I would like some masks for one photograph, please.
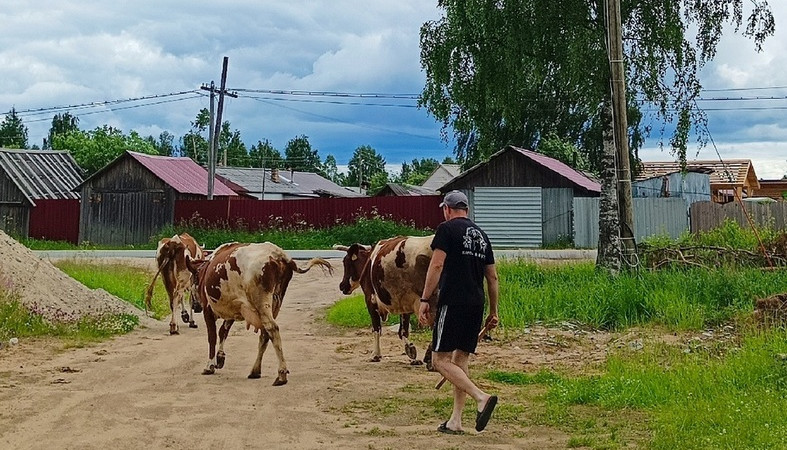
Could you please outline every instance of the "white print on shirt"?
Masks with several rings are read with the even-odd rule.
[[[485,258],[487,244],[480,230],[473,227],[467,227],[463,241],[464,250],[462,252],[463,255],[471,255],[481,259]]]

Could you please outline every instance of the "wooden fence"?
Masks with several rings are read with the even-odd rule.
[[[691,233],[710,230],[718,227],[728,218],[735,220],[741,227],[747,229],[751,227],[745,214],[749,215],[758,228],[769,227],[779,230],[787,230],[787,202],[764,203],[750,202],[744,202],[745,213],[740,203],[736,202],[721,204],[710,202],[696,202],[691,205],[690,213]]]

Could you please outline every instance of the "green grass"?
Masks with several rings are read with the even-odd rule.
[[[787,352],[787,332],[784,328],[764,331],[753,331],[746,335],[740,348],[721,356],[713,352],[703,351],[686,353],[679,348],[660,346],[639,353],[615,356],[608,360],[605,373],[601,376],[567,379],[552,383],[549,399],[560,403],[597,405],[603,408],[645,410],[653,417],[650,426],[653,432],[651,447],[657,449],[688,448],[782,448],[787,439],[787,364],[783,357]]]
[[[549,323],[564,321],[577,321],[592,327],[615,330],[646,324],[660,325],[672,330],[696,330],[722,323],[740,314],[751,312],[756,298],[787,291],[787,271],[763,271],[755,268],[704,270],[704,269],[648,271],[612,277],[598,270],[590,263],[545,267],[523,260],[511,260],[498,263],[500,282],[499,314],[502,328],[518,329],[538,321]],[[343,326],[368,326],[368,315],[363,301],[346,300],[338,303],[328,311],[329,322]]]
[[[144,300],[145,292],[154,274],[145,269],[116,264],[88,264],[75,260],[61,260],[54,264],[67,274],[91,289],[101,288],[114,295],[144,310]],[[156,279],[156,286],[151,300],[153,308],[152,315],[159,320],[170,315],[169,300],[160,278]]]
[[[569,442],[574,446],[588,446],[593,448],[618,447],[615,443],[621,431],[635,432],[640,428],[639,444],[652,449],[686,449],[733,448],[782,449],[787,441],[787,357],[787,329],[777,328],[765,330],[748,330],[744,334],[739,347],[696,349],[689,352],[679,347],[662,344],[650,345],[640,352],[624,351],[609,357],[600,375],[575,377],[544,370],[535,374],[489,370],[483,377],[500,385],[514,387],[519,392],[507,394],[524,398],[535,384],[548,387],[547,393],[540,401],[541,413],[530,415],[533,421],[567,430],[573,434]],[[601,416],[611,418],[616,415],[639,419],[627,421],[624,428]]]
[[[752,311],[754,299],[787,290],[787,271],[763,271],[755,268],[734,270],[721,268],[715,270],[693,269],[686,270],[642,271],[638,273],[625,273],[615,278],[595,269],[591,263],[554,267],[541,267],[529,262],[516,261],[499,265],[501,298],[499,307],[502,325],[508,327],[520,327],[536,321],[553,322],[567,320],[578,321],[593,327],[608,329],[624,329],[634,325],[655,324],[678,330],[699,329],[726,321],[740,313]]]
[[[339,300],[330,307],[326,315],[326,321],[331,324],[342,327],[359,328],[366,328],[371,326],[370,317],[365,304],[363,294],[354,294],[350,296]],[[399,319],[397,315],[390,315],[387,321],[382,325],[394,325],[399,323]],[[416,318],[414,314],[411,317],[411,324],[415,325]]]
[[[22,305],[16,293],[9,289],[0,287],[0,341],[4,342],[13,337],[21,338],[51,336],[83,342],[98,341],[114,335],[127,333],[135,328],[139,322],[138,316],[129,314],[124,314],[93,316],[84,316],[78,319],[74,319],[64,316],[60,321],[49,321]]]

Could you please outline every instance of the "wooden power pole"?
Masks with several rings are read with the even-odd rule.
[[[210,114],[209,137],[208,183],[208,199],[212,201],[214,189],[215,170],[222,119],[224,100],[225,95],[235,98],[238,98],[236,93],[227,92],[226,87],[226,82],[228,63],[228,57],[223,57],[223,65],[220,88],[216,89],[213,81],[209,86],[203,85],[201,89],[210,91]],[[214,101],[216,93],[219,93],[218,110],[214,121]],[[223,152],[222,165],[226,166],[227,162],[226,147]]]
[[[626,91],[620,4],[620,0],[607,0],[607,18],[608,50],[610,67],[612,100],[613,126],[616,154],[617,179],[620,228],[620,236],[625,256],[631,256],[635,251],[633,209],[630,163],[629,154]]]

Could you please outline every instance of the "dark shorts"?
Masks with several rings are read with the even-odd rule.
[[[475,353],[478,341],[478,335],[482,326],[484,310],[483,305],[476,307],[469,306],[441,305],[438,309],[433,330],[432,347],[434,352],[450,352],[456,350],[460,350],[470,353]]]

